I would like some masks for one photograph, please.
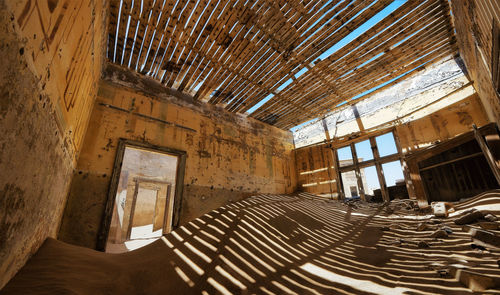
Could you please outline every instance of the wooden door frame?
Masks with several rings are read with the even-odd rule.
[[[180,215],[182,203],[186,160],[187,155],[186,152],[166,147],[154,145],[149,143],[120,138],[118,142],[111,180],[109,185],[105,211],[104,211],[97,240],[96,250],[100,251],[104,251],[109,234],[112,216],[117,192],[124,154],[126,147],[155,152],[158,152],[170,155],[177,156],[177,162],[175,187],[175,191],[173,196],[174,200],[172,223],[172,231],[179,226]]]
[[[135,209],[137,202],[137,198],[139,189],[141,184],[145,184],[148,185],[153,186],[157,193],[155,202],[159,202],[158,201],[158,193],[160,190],[162,185],[167,185],[166,192],[166,198],[164,215],[163,217],[162,230],[163,234],[168,232],[167,221],[167,216],[169,216],[170,212],[168,212],[168,209],[171,196],[170,191],[171,193],[171,188],[172,184],[170,182],[158,181],[140,177],[136,177],[132,180],[135,184],[134,189],[134,195],[133,193],[131,208],[129,220],[127,227],[127,231],[126,240],[130,240],[131,233],[133,225]],[[156,209],[156,203],[155,204],[155,211]],[[154,186],[157,185],[158,187]],[[154,232],[154,225],[153,230]]]

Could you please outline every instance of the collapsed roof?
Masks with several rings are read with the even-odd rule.
[[[414,1],[373,0],[333,1],[286,1],[238,0],[234,1],[142,0],[111,0],[107,56],[109,61],[129,68],[159,81],[164,85],[192,95],[197,99],[222,106],[230,112],[249,113],[249,116],[280,128],[287,129],[330,112],[343,103],[375,87],[391,83],[416,69],[457,51],[448,1],[440,0]]]

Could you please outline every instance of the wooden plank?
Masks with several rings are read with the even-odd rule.
[[[395,128],[392,132],[393,133],[396,145],[400,159],[401,167],[403,168],[403,172],[406,186],[408,193],[410,199],[417,199],[414,188],[407,162],[404,156],[401,146],[400,142],[400,138],[398,133]]]
[[[497,181],[498,185],[500,185],[500,168],[497,164],[496,160],[493,155],[488,146],[483,136],[478,130],[476,125],[475,124],[471,127],[473,127],[474,136],[480,147],[492,171]]]
[[[314,113],[314,112],[313,111],[313,113]],[[258,117],[257,116],[257,118],[258,118]]]
[[[419,168],[420,172],[424,171],[438,167],[445,165],[447,165],[463,160],[476,157],[483,155],[483,152],[477,152],[479,153],[475,153],[468,155],[460,157],[450,160],[438,163],[439,164],[436,164],[424,167]]]
[[[373,72],[373,69],[378,69],[380,65],[384,66],[384,64],[387,64],[390,59],[389,55],[382,60],[378,61],[378,64],[376,64],[367,69],[371,69]],[[350,84],[356,84],[357,86],[354,91],[359,92],[358,90],[359,86],[359,81],[355,78],[359,76],[355,76],[353,81],[348,84],[347,83],[349,82],[344,82],[346,83],[341,85],[344,87],[351,89]],[[360,76],[362,74],[367,75],[362,79],[366,81],[365,83],[374,83],[374,82],[370,80],[370,75],[369,77],[365,70],[365,73],[360,72]],[[428,46],[429,44],[436,45],[433,39],[429,40],[425,41],[424,42],[421,46]],[[399,59],[393,61],[393,63],[400,61],[399,63],[393,65],[396,66],[401,65],[401,61],[405,61],[405,59],[401,58],[402,54],[401,54]],[[420,51],[413,53],[413,56],[417,57],[422,54],[426,53],[426,51],[424,51],[420,50]],[[377,71],[376,74],[381,75],[382,75],[386,72],[381,72]],[[385,68],[385,70],[390,70],[387,68]],[[392,58],[394,58],[393,55]]]
[[[360,196],[363,201],[366,201],[366,198],[364,186],[362,180],[361,174],[358,161],[356,149],[354,144],[353,141],[350,145],[352,153],[353,161],[353,162],[355,166],[355,174],[357,179],[357,183],[359,191]]]
[[[130,7],[132,0],[124,0],[120,14],[120,1],[112,0],[109,27],[109,41],[117,45],[117,50],[109,43],[108,58],[137,70],[181,91],[189,93],[196,91],[194,98],[205,100],[212,104],[222,104],[230,112],[244,112],[269,95],[274,96],[250,116],[281,128],[287,128],[332,110],[342,101],[409,71],[450,52],[456,52],[450,20],[448,2],[440,0],[409,1],[354,40],[322,61],[317,61],[317,57],[390,4],[391,0],[316,1],[254,0],[219,1],[211,0],[196,1],[180,0],[134,2],[134,7]],[[493,4],[489,2],[478,5],[480,15],[491,17],[496,10],[486,10]],[[290,78],[293,82],[281,91],[276,90]],[[309,70],[296,79],[295,74],[304,69]],[[481,29],[489,23],[480,22]]]
[[[391,200],[390,199],[383,171],[381,165],[379,161],[380,157],[377,145],[375,139],[375,137],[370,137],[370,142],[371,148],[374,156],[375,162],[376,160],[375,165],[379,182],[383,200],[387,202]]]
[[[336,182],[338,195],[338,199],[340,200],[344,200],[345,198],[345,193],[343,189],[341,174],[339,168],[340,167],[339,162],[338,156],[336,150],[337,149],[331,149],[332,157],[333,158],[334,170],[336,174]]]
[[[118,22],[121,17],[120,11],[121,5],[121,0],[110,0],[110,10],[108,30],[108,54],[107,59],[113,62],[115,61],[115,48],[117,40],[116,30]]]

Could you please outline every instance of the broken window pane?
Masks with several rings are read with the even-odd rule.
[[[390,155],[397,153],[397,149],[393,134],[392,132],[379,136],[376,137],[376,141],[380,157],[382,157]]]
[[[355,144],[356,154],[357,152],[357,157],[359,162],[371,160],[374,158],[369,139],[364,141],[360,142],[359,142]]]

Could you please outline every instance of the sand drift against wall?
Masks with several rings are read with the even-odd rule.
[[[473,223],[463,227],[453,222],[473,208],[496,215],[500,213],[499,190],[455,204],[455,211],[447,218],[439,219],[419,209],[410,201],[394,201],[389,204],[364,203],[360,201],[347,203],[319,199],[310,195],[260,195],[222,207],[193,221],[143,248],[124,254],[107,254],[66,244],[49,238],[39,251],[1,293],[8,294],[256,294],[470,294],[471,289],[491,288],[481,293],[500,293],[498,286],[500,249],[477,244],[468,231],[486,223]],[[489,233],[498,234],[498,223],[489,222]]]

